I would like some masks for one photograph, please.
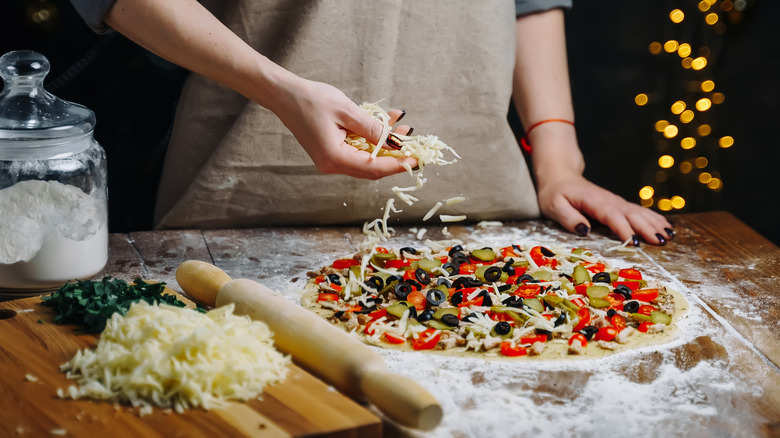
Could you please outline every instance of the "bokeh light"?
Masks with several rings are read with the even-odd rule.
[[[658,163],[661,168],[667,169],[673,166],[674,164],[674,159],[672,156],[668,155],[663,155],[658,159]]]
[[[663,135],[667,138],[673,138],[678,135],[679,130],[677,126],[673,125],[669,124],[671,125],[666,126],[663,131]]]
[[[672,207],[675,209],[680,209],[684,208],[685,204],[686,203],[684,198],[680,196],[673,196],[670,201],[671,201]]]
[[[680,116],[680,121],[685,124],[690,123],[694,118],[694,112],[690,110],[685,110]]]
[[[686,137],[681,140],[681,146],[682,148],[687,150],[691,149],[696,146],[696,141],[694,138],[690,137]]]
[[[734,138],[730,136],[724,136],[719,139],[719,146],[722,148],[728,148],[734,145]]]
[[[658,209],[664,211],[670,211],[672,208],[672,203],[670,199],[669,199],[663,198],[665,199],[660,199],[658,202]]]
[[[681,23],[684,19],[685,15],[683,11],[679,9],[675,9],[670,12],[669,16],[671,21],[675,23]]]
[[[654,189],[650,186],[643,186],[639,191],[639,195],[640,199],[646,200],[652,198],[654,194]]]
[[[701,86],[701,90],[705,92],[711,92],[715,87],[714,81],[710,80],[706,80],[702,82]]]
[[[706,124],[701,124],[697,129],[699,136],[704,137],[710,135],[712,129],[711,129],[710,125]]]
[[[695,105],[697,110],[701,112],[707,111],[711,108],[712,104],[711,100],[707,98],[702,98],[697,101]]]
[[[678,101],[671,105],[671,112],[674,114],[681,114],[686,108],[686,103],[682,101]]]
[[[635,100],[636,105],[641,106],[643,106],[647,104],[649,99],[647,95],[643,93],[639,93],[641,94],[636,95]]]

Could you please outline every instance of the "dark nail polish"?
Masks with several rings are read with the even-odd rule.
[[[406,135],[409,136],[411,136],[414,129],[413,127],[410,127]]]
[[[406,114],[406,112],[407,111],[403,110],[402,111],[396,122],[397,122],[404,118]]]
[[[668,228],[664,228],[664,230],[667,234],[669,236],[669,240],[673,240],[675,236],[676,233],[672,229]]]
[[[666,240],[660,233],[656,233],[655,236],[658,238],[659,242],[660,245],[664,245],[666,244]]]
[[[417,171],[421,168],[418,166],[420,165],[416,166],[413,168],[412,169],[413,171]]]
[[[632,239],[632,243],[634,247],[638,247],[640,246],[640,242],[638,236],[639,235],[633,235],[631,239]]]
[[[575,232],[581,236],[586,236],[590,230],[590,228],[584,223],[580,223],[575,226]]]

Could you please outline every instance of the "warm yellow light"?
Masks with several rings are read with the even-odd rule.
[[[643,207],[650,207],[653,205],[654,201],[651,199],[642,199],[641,198],[640,203]]]
[[[639,190],[639,197],[644,200],[651,199],[654,194],[654,189],[650,186],[645,186]]]
[[[695,161],[695,166],[700,169],[701,169],[707,166],[708,165],[708,161],[707,158],[703,157],[697,157]]]
[[[693,59],[689,57],[685,57],[681,62],[682,67],[686,69],[690,69],[692,65],[693,61]]]
[[[708,187],[713,190],[717,190],[721,188],[722,188],[722,182],[720,179],[716,178],[712,178],[707,184]]]
[[[722,93],[718,93],[720,92],[716,93],[713,93],[712,98],[712,102],[715,104],[720,104],[724,102],[725,100],[725,95]]]
[[[703,137],[707,136],[711,133],[711,129],[710,125],[706,124],[701,124],[697,129],[699,136]]]
[[[667,169],[673,166],[674,164],[674,159],[672,156],[668,155],[663,155],[658,159],[658,163],[661,168]]]
[[[719,17],[717,13],[709,13],[705,18],[705,22],[709,25],[713,25],[717,23],[719,19]]]
[[[707,172],[703,172],[699,174],[698,178],[699,182],[703,184],[707,184],[712,178],[711,174]]]
[[[686,137],[681,140],[681,146],[682,148],[687,150],[692,149],[696,144],[696,140],[691,137]]]
[[[671,200],[665,198],[658,201],[658,209],[659,209],[663,211],[668,211],[672,209],[672,204]]]
[[[671,199],[671,203],[673,208],[678,209],[682,209],[685,205],[685,199],[680,196],[673,196]]]
[[[671,125],[666,126],[663,131],[663,135],[667,138],[673,138],[677,135],[679,131],[677,125],[673,125],[669,124]]]
[[[665,120],[660,120],[655,123],[655,127],[656,131],[661,132],[663,132],[666,127],[669,126],[669,122]]]
[[[719,146],[722,148],[728,148],[734,145],[734,141],[733,137],[729,136],[725,136],[719,139]]]
[[[679,114],[683,112],[686,108],[686,104],[682,101],[678,101],[671,105],[671,112],[675,114]]]
[[[680,116],[680,118],[681,122],[686,124],[691,122],[694,118],[694,112],[690,110],[685,110]]]
[[[707,111],[711,108],[712,104],[711,100],[707,98],[702,98],[697,101],[695,105],[697,110],[701,112]]]
[[[650,44],[648,48],[649,48],[650,53],[655,55],[660,53],[662,49],[662,46],[660,42],[655,41]]]
[[[641,93],[637,95],[636,94],[635,101],[636,105],[641,106],[646,105],[648,101],[648,97],[645,93]]]
[[[714,81],[710,80],[706,80],[702,82],[701,86],[701,90],[705,92],[711,92],[714,88],[715,86]]]
[[[691,68],[695,70],[701,70],[706,67],[707,63],[707,62],[706,58],[702,57],[698,57],[694,59],[693,59],[691,64]]]
[[[687,43],[685,43],[680,45],[677,51],[678,55],[682,58],[689,57],[692,51],[691,46]]]
[[[711,6],[709,2],[705,0],[703,0],[699,2],[698,7],[700,11],[704,12],[710,9],[710,5]]]
[[[669,16],[672,22],[677,23],[681,23],[684,19],[684,14],[682,10],[679,9],[675,9],[671,11]]]
[[[681,173],[686,174],[690,173],[692,170],[692,165],[689,161],[685,161],[680,164],[679,168]]]
[[[664,45],[664,49],[667,53],[671,53],[676,51],[678,49],[679,45],[678,41],[672,40],[668,40]]]

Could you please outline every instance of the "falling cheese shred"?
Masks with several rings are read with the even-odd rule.
[[[423,175],[423,169],[428,165],[447,165],[455,163],[461,157],[450,147],[433,135],[417,135],[413,136],[393,134],[400,142],[400,150],[387,149],[382,147],[390,134],[390,115],[383,109],[377,103],[364,103],[360,106],[364,111],[381,122],[383,126],[383,131],[378,145],[369,142],[365,138],[353,133],[349,134],[345,140],[347,144],[361,150],[371,153],[372,157],[385,156],[400,158],[411,157],[417,160],[419,170],[416,174],[407,163],[403,163],[404,168],[415,180],[415,185],[407,187],[394,186],[390,189],[400,201],[411,206],[420,199],[408,193],[420,190],[427,180]],[[364,224],[363,230],[366,240],[363,245],[368,248],[379,242],[386,241],[391,234],[387,224],[390,212],[397,213],[401,211],[394,208],[389,201],[385,208],[383,217]],[[438,202],[424,220],[429,219],[442,205]],[[445,152],[450,153],[454,158],[450,160],[445,159]],[[453,201],[460,202],[458,198],[451,198],[447,202]]]
[[[171,408],[180,413],[193,406],[207,409],[225,407],[228,400],[243,401],[258,397],[265,386],[282,381],[285,377],[290,359],[277,351],[273,346],[272,333],[266,324],[233,314],[234,306],[230,304],[202,314],[191,309],[162,305],[150,305],[142,301],[130,307],[126,315],[115,314],[108,322],[94,350],[82,350],[60,368],[69,378],[77,381],[78,385],[58,390],[58,395],[75,399],[85,397],[130,403],[134,407],[140,407],[141,414],[150,412],[152,407]]]

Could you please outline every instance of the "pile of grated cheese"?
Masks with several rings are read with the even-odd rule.
[[[354,134],[349,134],[346,139],[346,143],[358,149],[371,153],[373,157],[382,156],[390,156],[400,158],[411,157],[417,159],[419,171],[415,174],[410,166],[404,165],[408,173],[415,179],[415,185],[408,187],[391,187],[392,192],[403,202],[410,206],[420,200],[409,193],[420,190],[427,180],[422,174],[426,165],[448,165],[453,164],[461,158],[456,151],[433,135],[422,135],[410,136],[394,134],[400,140],[401,150],[386,149],[369,142],[364,138]],[[395,207],[394,198],[389,198],[385,206],[383,217],[373,220],[364,224],[363,231],[367,238],[364,247],[369,247],[390,237],[393,231],[387,224],[390,214],[403,212]],[[382,122],[384,126],[383,131],[379,144],[384,144],[390,132],[390,115],[376,103],[362,103],[361,108],[373,117]],[[466,200],[461,197],[454,197],[436,203],[423,218],[423,222],[429,220],[441,207],[453,205]],[[466,215],[439,215],[441,222],[452,222],[466,220]],[[454,158],[450,160],[445,159],[445,152],[452,154]]]
[[[281,354],[273,346],[272,333],[266,324],[233,314],[233,304],[214,309],[204,314],[189,309],[163,305],[151,305],[142,301],[130,307],[126,315],[115,314],[107,323],[94,350],[82,350],[60,368],[69,378],[77,381],[79,385],[57,390],[59,397],[75,399],[85,397],[130,403],[134,407],[140,407],[140,415],[151,413],[152,407],[171,408],[180,413],[192,406],[207,409],[224,407],[228,400],[243,401],[255,398],[261,394],[264,386],[280,382],[285,378],[290,358]]]

